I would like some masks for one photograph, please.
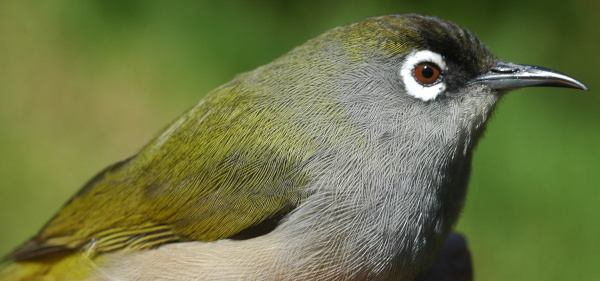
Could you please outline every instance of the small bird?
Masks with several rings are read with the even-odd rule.
[[[36,235],[9,255],[10,262],[0,273],[0,280],[413,280],[426,272],[458,219],[467,189],[473,150],[484,131],[486,122],[500,99],[511,89],[535,86],[555,86],[588,90],[584,84],[564,74],[545,68],[506,62],[494,56],[473,34],[455,24],[433,17],[410,14],[374,17],[327,31],[270,63],[237,77],[209,93],[194,107],[181,116],[133,156],[105,169],[83,186]]]

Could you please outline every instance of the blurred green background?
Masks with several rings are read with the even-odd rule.
[[[82,184],[107,165],[131,155],[172,120],[196,103],[204,94],[240,73],[264,64],[327,29],[376,15],[413,12],[434,15],[453,21],[477,34],[495,54],[507,60],[552,68],[576,77],[590,86],[591,92],[552,88],[524,89],[510,95],[503,100],[489,124],[487,133],[475,153],[472,178],[466,206],[457,229],[468,237],[474,259],[476,280],[599,280],[600,226],[600,84],[598,79],[600,32],[600,0],[566,1],[447,1],[436,3],[429,1],[196,1],[181,2],[157,1],[71,1],[50,0],[46,1],[0,1],[0,254],[5,254],[34,234]]]

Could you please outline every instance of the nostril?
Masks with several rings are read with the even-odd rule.
[[[491,68],[491,71],[495,73],[513,73],[518,72],[521,70],[519,68],[513,65],[502,63],[500,63],[495,66]]]

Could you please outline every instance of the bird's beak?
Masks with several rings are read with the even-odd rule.
[[[574,88],[577,89],[588,90],[587,86],[571,77],[556,71],[542,67],[503,62],[499,62],[486,73],[476,77],[470,81],[471,85],[477,84],[484,85],[492,89],[511,89],[527,87],[537,87],[541,86]]]

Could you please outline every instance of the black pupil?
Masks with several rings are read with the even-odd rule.
[[[424,78],[432,78],[434,75],[434,69],[429,66],[425,65],[422,70],[422,74]]]

